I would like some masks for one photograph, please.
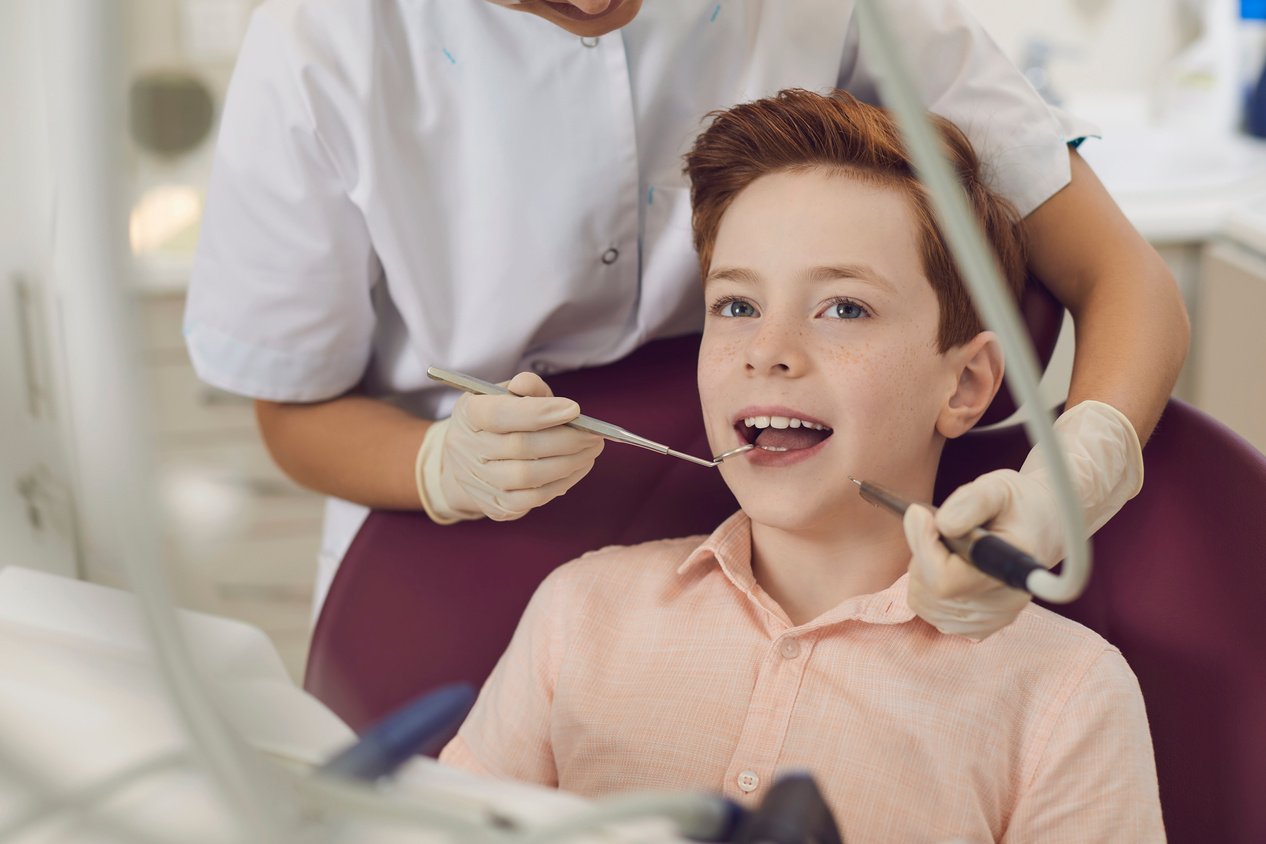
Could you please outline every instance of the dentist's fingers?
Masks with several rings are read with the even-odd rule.
[[[1012,506],[1012,499],[1014,492],[1013,476],[1018,476],[1017,472],[1010,470],[997,470],[981,476],[975,480],[958,488],[949,496],[938,510],[935,517],[936,526],[944,535],[955,537],[964,535],[975,527],[985,525]]]
[[[605,440],[597,435],[564,426],[557,426],[540,431],[497,434],[482,432],[476,435],[480,440],[479,451],[480,459],[484,462],[512,460],[539,460],[555,457],[576,454],[599,446]]]
[[[535,508],[543,505],[568,491],[588,474],[593,465],[590,461],[568,475],[538,488],[507,491],[484,487],[467,490],[468,494],[482,505],[481,509],[490,518],[497,521],[510,521],[521,517]]]
[[[902,525],[905,531],[905,540],[914,556],[910,564],[910,594],[914,611],[924,615],[912,602],[917,600],[924,609],[930,609],[942,601],[955,600],[983,586],[987,587],[992,582],[988,576],[950,551],[941,541],[931,510],[915,504],[905,511]]]
[[[565,424],[575,419],[581,413],[578,404],[571,399],[548,397],[522,397],[515,395],[487,396],[466,394],[459,398],[453,414],[455,418],[461,416],[471,431],[500,434],[540,430]]]
[[[916,505],[907,510],[903,526],[912,554],[907,600],[912,610],[942,633],[962,635],[979,641],[1009,624],[1030,600],[1027,593],[1012,589],[981,572],[948,550],[940,540],[932,514],[927,508]]]
[[[573,453],[530,459],[512,459],[491,461],[484,464],[478,475],[480,482],[504,492],[538,489],[566,478],[581,470],[587,473],[603,449],[604,441],[600,438],[589,435],[590,443]]]
[[[513,394],[523,397],[554,397],[553,391],[541,377],[532,372],[525,371],[517,374],[508,382],[503,385]]]
[[[505,384],[515,395],[487,396],[464,394],[458,398],[451,416],[431,426],[424,437],[414,469],[424,510],[437,522],[446,523],[485,516],[497,520],[515,519],[566,491],[589,471],[603,447],[603,438],[565,426],[579,415],[579,405],[570,399],[554,397],[548,385],[534,373],[520,373]]]

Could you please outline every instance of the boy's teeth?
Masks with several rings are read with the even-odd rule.
[[[761,429],[772,427],[777,429],[796,428],[803,427],[816,430],[829,430],[826,426],[806,421],[793,417],[770,416],[745,417],[744,422],[746,426]]]

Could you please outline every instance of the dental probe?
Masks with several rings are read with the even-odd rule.
[[[1031,556],[1007,542],[995,534],[976,526],[966,536],[956,537],[941,536],[941,541],[956,554],[986,574],[1013,588],[1033,593],[1028,587],[1029,575],[1035,571],[1045,572],[1046,568]],[[861,481],[849,476],[850,480],[859,486],[860,495],[869,502],[903,517],[911,504],[885,488],[875,484]],[[924,504],[935,513],[936,508]]]
[[[600,436],[606,439],[639,447],[678,458],[703,466],[714,467],[726,458],[754,449],[754,445],[748,444],[732,449],[714,457],[710,461],[677,451],[665,445],[635,434],[615,425],[582,414],[566,424],[570,427]],[[511,394],[508,389],[469,375],[448,371],[435,367],[429,367],[426,374],[429,378],[464,391],[481,395],[500,395]]]

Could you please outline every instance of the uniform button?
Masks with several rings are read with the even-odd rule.
[[[604,264],[609,265],[613,264],[618,259],[619,255],[619,250],[613,247],[608,249],[602,254],[601,259]]]
[[[755,772],[748,770],[740,773],[736,779],[738,787],[745,793],[749,793],[757,789],[760,783],[760,778]]]
[[[791,638],[787,638],[782,641],[779,649],[782,656],[788,660],[795,659],[800,653],[800,646],[797,640]]]
[[[599,42],[599,37],[581,37],[580,41],[583,46],[587,48],[593,48],[597,46]]]

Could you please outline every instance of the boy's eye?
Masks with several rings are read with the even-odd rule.
[[[713,304],[710,309],[713,314],[724,317],[749,317],[754,316],[756,312],[754,306],[746,300],[735,298],[721,299]]]
[[[865,307],[855,301],[846,299],[839,299],[830,303],[822,315],[827,318],[849,320],[867,317],[869,314]]]

